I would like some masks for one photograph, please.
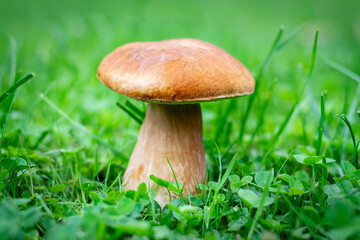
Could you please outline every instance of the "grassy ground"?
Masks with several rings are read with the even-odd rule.
[[[360,171],[358,166],[360,133],[360,60],[360,6],[358,1],[259,1],[252,3],[241,1],[176,1],[134,1],[111,2],[87,1],[0,1],[0,95],[10,89],[9,94],[0,96],[1,150],[0,175],[0,239],[114,239],[123,238],[146,239],[183,239],[194,238],[217,239],[360,239]],[[138,191],[125,191],[121,186],[121,177],[136,140],[140,125],[117,106],[116,102],[124,103],[127,99],[104,87],[96,78],[97,67],[102,58],[114,48],[127,42],[189,37],[211,42],[225,49],[241,61],[251,70],[257,81],[255,95],[236,99],[202,104],[205,148],[209,175],[209,182],[198,196],[187,197],[184,201],[176,200],[161,210],[153,200],[154,193],[141,186]],[[130,100],[137,107],[144,110],[145,104]],[[26,74],[35,72],[35,77]]]

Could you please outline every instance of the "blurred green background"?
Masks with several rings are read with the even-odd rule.
[[[298,27],[304,26],[299,34],[274,56],[262,80],[262,87],[255,90],[260,92],[250,119],[248,133],[254,127],[257,109],[259,109],[270,85],[276,77],[278,81],[274,91],[266,118],[263,132],[271,134],[288,112],[301,90],[301,86],[308,71],[315,31],[320,29],[318,55],[312,79],[299,112],[302,117],[296,117],[287,132],[296,136],[283,142],[292,147],[298,142],[303,123],[307,122],[306,129],[311,139],[312,129],[317,129],[318,119],[317,110],[321,89],[327,92],[326,103],[329,121],[338,121],[335,113],[347,113],[356,93],[357,83],[324,64],[320,57],[327,57],[358,73],[360,72],[360,1],[308,1],[207,1],[203,0],[195,1],[142,1],[8,1],[0,1],[0,87],[1,93],[11,85],[11,54],[16,43],[16,68],[22,70],[24,74],[31,71],[35,72],[37,76],[18,90],[8,129],[20,129],[27,137],[28,143],[33,143],[43,131],[57,121],[56,128],[64,136],[46,139],[42,148],[47,149],[68,147],[70,142],[74,146],[84,146],[93,153],[93,142],[62,119],[54,108],[43,102],[39,97],[41,93],[45,94],[54,104],[75,120],[82,124],[129,155],[136,140],[138,125],[115,105],[116,101],[125,99],[105,87],[96,79],[97,67],[103,57],[115,48],[126,43],[136,41],[151,41],[175,38],[195,38],[210,42],[228,51],[254,72],[259,63],[266,57],[281,25],[285,27],[285,36]],[[203,104],[205,137],[213,139],[218,114],[228,101]],[[239,130],[240,120],[247,97],[237,99],[236,108],[231,113],[234,133]]]
[[[325,59],[330,59],[356,74],[360,75],[360,0],[354,0],[278,0],[230,1],[200,0],[192,1],[158,0],[106,1],[52,0],[0,0],[0,95],[11,86],[15,77],[32,72],[37,76],[18,88],[10,111],[12,95],[0,103],[1,157],[0,167],[0,238],[23,239],[26,233],[29,239],[39,236],[54,239],[84,238],[115,239],[124,236],[120,227],[118,235],[110,235],[116,230],[111,223],[118,211],[111,204],[107,209],[106,200],[110,204],[126,201],[137,206],[131,216],[122,219],[129,234],[146,234],[151,237],[154,232],[181,235],[186,239],[219,231],[225,240],[227,235],[239,240],[254,229],[253,239],[306,239],[330,237],[337,239],[359,237],[359,172],[350,162],[356,162],[356,153],[348,128],[336,114],[346,114],[355,133],[354,145],[359,141],[360,118],[356,114],[360,106],[360,76],[349,77],[327,65]],[[254,75],[262,61],[267,57],[281,26],[285,26],[281,42],[293,35],[293,31],[301,27],[301,31],[282,48],[273,54],[256,89],[256,93],[242,142],[238,134],[250,96],[202,104],[205,151],[211,188],[223,186],[214,196],[212,191],[192,203],[200,206],[201,216],[185,211],[181,217],[171,218],[167,211],[160,214],[148,205],[148,195],[143,188],[140,198],[132,191],[122,192],[121,178],[141,126],[115,104],[119,101],[124,103],[127,99],[101,84],[96,78],[97,68],[101,60],[116,47],[133,41],[153,41],[176,38],[195,38],[210,42],[226,50],[246,65]],[[253,203],[268,194],[264,176],[277,174],[272,188],[284,189],[286,194],[281,197],[277,191],[275,204],[255,212],[252,205],[244,221],[246,203],[240,194],[234,194],[232,180],[224,186],[214,182],[227,169],[234,179],[254,176],[254,183],[241,186],[252,194]],[[319,29],[317,56],[311,79],[303,94],[298,98],[308,76],[316,28]],[[301,156],[323,155],[339,163],[318,165],[292,158],[292,153]],[[324,132],[320,132],[320,92],[325,91]],[[279,127],[291,110],[296,105],[291,119],[284,128]],[[229,166],[231,159],[240,164],[232,172]],[[134,104],[145,111],[146,104],[131,99]],[[124,154],[126,158],[113,155],[114,149]],[[271,96],[268,88],[278,79]],[[136,230],[144,226],[149,229],[146,233]],[[269,104],[265,112],[261,112],[268,98]],[[259,131],[255,131],[257,124],[264,119]],[[321,146],[317,144],[318,136],[322,136]],[[215,209],[212,221],[209,209]],[[103,202],[96,205],[100,195]],[[18,170],[12,170],[14,161]],[[128,211],[126,203],[122,208]],[[102,212],[101,207],[110,211]]]

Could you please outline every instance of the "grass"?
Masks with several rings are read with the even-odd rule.
[[[256,3],[229,1],[221,5],[214,1],[200,1],[192,2],[128,1],[100,3],[95,1],[77,2],[63,1],[61,5],[55,2],[23,1],[0,2],[0,102],[1,150],[0,173],[0,239],[360,239],[360,171],[359,167],[360,123],[360,81],[358,15],[359,3],[355,1],[340,2],[302,1],[297,3],[260,1]],[[246,97],[202,104],[208,183],[198,184],[199,194],[190,197],[181,182],[171,183],[152,175],[151,179],[180,197],[175,199],[162,210],[153,197],[162,193],[148,188],[144,183],[136,190],[125,191],[122,185],[122,177],[144,116],[146,104],[120,96],[103,86],[96,78],[96,69],[102,58],[114,48],[127,42],[158,40],[180,37],[192,37],[211,42],[225,49],[245,64],[252,71],[257,83],[255,94]]]

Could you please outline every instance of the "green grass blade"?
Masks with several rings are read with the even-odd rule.
[[[277,45],[276,50],[280,50],[282,48],[286,45],[294,38],[300,33],[304,26],[302,25],[298,27],[291,32],[286,39],[279,44]]]
[[[53,129],[53,128],[61,119],[57,120],[59,121],[54,121],[51,125],[50,127],[43,131],[39,137],[36,141],[34,145],[30,148],[33,149],[37,149],[37,148],[42,142],[46,137]]]
[[[278,139],[282,133],[285,129],[295,110],[299,103],[299,101],[300,97],[294,104],[285,118],[281,124],[278,130],[272,139],[268,150],[265,156],[269,155],[268,154],[272,149],[276,143]]]
[[[259,112],[258,118],[259,120],[255,129],[252,134],[251,138],[244,150],[244,152],[248,152],[247,151],[251,145],[258,133],[262,127],[263,126],[265,113],[267,109],[268,105],[272,95],[273,89],[276,83],[277,83],[277,79],[275,79],[273,83],[270,86],[268,93],[265,98],[265,101],[261,108]]]
[[[16,78],[17,58],[16,53],[17,45],[16,47],[16,42],[13,36],[11,35],[9,35],[8,38],[9,38],[10,48],[10,53],[11,57],[10,64],[10,80],[11,78],[14,82],[15,84]]]
[[[133,112],[132,112],[128,106],[120,104],[121,103],[117,102],[116,105],[126,113],[133,119],[138,123],[141,125],[142,124],[144,119],[142,119],[139,117]]]
[[[264,70],[270,61],[274,53],[282,48],[289,42],[302,30],[302,26],[301,26],[297,28],[289,34],[289,35],[284,41],[280,43],[280,40],[282,36],[284,30],[285,29],[281,26],[276,38],[275,39],[271,49],[264,61],[263,61],[257,69],[257,73],[255,78],[256,84],[256,88],[259,89],[261,81],[260,80],[264,72]],[[242,142],[245,129],[250,112],[255,98],[259,91],[255,91],[252,95],[249,96],[249,98],[244,115],[243,114],[242,118],[238,140],[241,144]]]
[[[255,78],[257,79],[261,78],[262,74],[268,63],[270,61],[273,54],[279,45],[280,41],[284,31],[284,27],[285,26],[281,25],[279,30],[275,38],[268,54],[264,60],[260,62],[260,64],[256,67],[255,72]]]
[[[216,142],[214,140],[214,144],[216,148],[217,154],[217,159],[215,156],[216,163],[219,170],[219,176],[218,181],[220,181],[222,176],[222,156],[220,152],[220,150]]]
[[[142,119],[146,118],[145,117],[145,112],[144,112],[137,107],[129,101],[127,100],[125,103],[125,105],[135,113]]]
[[[128,161],[128,157],[127,157],[113,146],[105,141],[101,139],[101,137],[95,134],[89,130],[83,125],[77,122],[72,119],[65,113],[60,109],[49,99],[44,95],[40,93],[40,98],[46,102],[50,107],[65,119],[69,121],[73,126],[82,131],[88,134],[95,140],[100,144],[109,149],[113,152],[113,154],[119,157],[123,160],[127,162]]]
[[[352,140],[354,147],[356,146],[356,142],[354,133],[352,129],[351,124],[347,118],[344,114],[340,115],[337,114],[337,116],[341,118],[347,126],[350,132],[352,139]]]
[[[257,87],[255,88],[259,88],[259,83],[261,78],[263,74],[263,72],[266,66],[269,62],[275,50],[279,43],[282,36],[284,30],[283,26],[281,26],[277,35],[274,41],[270,51],[265,59],[260,64],[257,68],[256,73],[255,80]],[[252,95],[249,96],[249,98],[244,115],[242,117],[240,131],[238,139],[241,145],[243,137],[248,118],[254,101],[255,96],[257,92],[256,90]]]
[[[324,93],[325,92],[321,91],[321,114],[319,126],[318,131],[318,138],[316,146],[316,155],[318,156],[320,153],[322,141],[323,130],[324,124],[325,107],[324,98]]]
[[[154,194],[152,189],[151,188],[149,183],[148,190],[148,194],[151,206],[151,214],[154,221],[157,217],[155,206]]]
[[[311,59],[310,69],[308,74],[308,78],[307,81],[309,81],[311,77],[315,63],[316,55],[317,51],[317,47],[318,41],[319,30],[316,30],[314,42],[313,47]]]
[[[1,135],[0,147],[2,147],[3,142],[5,135],[5,133],[6,131],[10,113],[14,100],[14,98],[13,98],[9,106],[7,111],[6,112],[3,117],[4,119],[1,118],[0,121],[1,119],[0,123],[2,128]]]
[[[107,192],[108,187],[107,184],[109,178],[110,172],[112,161],[111,157],[107,168],[107,169],[105,177],[104,185]]]
[[[29,73],[18,81],[17,81],[5,92],[0,96],[0,103],[5,99],[11,94],[15,92],[17,89],[18,88],[25,83],[35,76],[35,74],[33,73]]]
[[[45,211],[49,216],[54,217],[51,211],[41,197],[41,195],[40,197],[37,193],[36,196],[36,198],[40,203],[42,207],[43,207]]]
[[[224,114],[221,115],[219,120],[216,122],[218,122],[217,127],[218,125],[217,130],[215,136],[215,141],[218,142],[220,141],[220,138],[222,134],[224,131],[225,125],[226,127],[226,122],[228,118],[229,113],[230,115],[231,110],[235,108],[236,103],[236,99],[234,98],[232,99],[231,99],[225,110]]]
[[[355,73],[347,68],[327,58],[322,57],[323,62],[330,67],[342,73],[357,82],[360,83],[360,76]]]
[[[360,83],[360,76],[349,69],[327,58],[322,57],[323,62],[330,67],[347,76],[351,79],[359,83]],[[357,111],[355,110],[358,104],[358,101],[360,93],[360,84],[359,84],[354,98],[351,105],[349,112],[349,118],[352,119],[353,112]],[[345,155],[345,150],[344,152],[345,147],[345,143],[343,143],[342,150],[342,155],[341,159],[343,160]],[[344,138],[347,138],[347,132],[344,133]],[[360,118],[360,109],[358,109],[358,115]],[[345,112],[345,107],[343,111]]]
[[[185,186],[184,184],[181,186],[180,186],[175,174],[175,173],[171,164],[166,154],[165,155],[166,159],[170,167],[175,181],[176,187],[178,189],[180,189],[179,196],[183,202],[185,202],[184,199],[183,194],[183,190]]]
[[[324,63],[341,73],[353,80],[359,83],[360,83],[360,76],[355,73],[349,69],[331,60],[326,58],[322,58],[322,59],[324,62]],[[356,108],[358,104],[358,100],[360,91],[360,84],[359,84],[357,89],[356,94],[351,105],[349,113],[351,116],[356,110]],[[358,109],[358,113],[360,117],[360,109]],[[345,111],[345,107],[344,110],[342,111]]]
[[[249,233],[247,239],[252,239],[254,231],[258,221],[262,214],[266,196],[268,195],[268,190],[270,185],[271,179],[271,175],[268,175],[265,182],[265,187],[262,195],[260,199],[259,207],[256,212],[254,218],[254,220],[251,225]]]
[[[326,232],[319,226],[317,226],[315,222],[310,218],[306,215],[299,211],[292,203],[290,199],[286,195],[282,195],[285,202],[289,207],[292,212],[297,216],[299,220],[305,224],[309,230],[311,235],[314,237],[316,234],[314,231],[315,228],[318,227],[320,232],[321,231],[324,235]]]
[[[347,118],[344,114],[340,115],[337,114],[337,116],[341,118],[344,122],[345,123],[349,130],[351,135],[352,141],[354,148],[354,152],[352,161],[356,168],[358,168],[358,156],[357,152],[358,144],[356,142],[355,135],[352,128],[351,124]]]
[[[115,181],[114,179],[112,183],[109,187],[111,190],[115,184],[118,183],[119,179],[121,179],[121,175],[122,173],[120,170],[116,178],[115,177]]]
[[[239,153],[235,153],[227,168],[227,169],[221,179],[216,186],[216,192],[219,192],[222,187],[223,187],[229,176],[232,172],[235,166],[236,166],[238,154]]]
[[[267,152],[264,156],[267,156],[274,146],[282,133],[285,129],[294,112],[296,108],[300,102],[302,96],[306,86],[308,83],[311,77],[315,63],[317,48],[318,37],[319,31],[317,30],[315,34],[315,36],[312,53],[310,68],[307,80],[306,80],[300,93],[297,99],[293,105],[289,112],[281,124],[278,130],[272,139]]]
[[[149,178],[160,186],[163,187],[167,188],[169,191],[173,191],[173,192],[181,194],[183,190],[183,189],[175,187],[172,183],[171,185],[170,181],[165,180],[161,178],[157,177],[154,175],[150,175]]]
[[[8,101],[8,104],[5,104],[0,106],[3,110],[3,114],[0,117],[0,126],[2,127],[1,136],[0,147],[2,147],[3,142],[5,135],[10,114],[9,114],[12,108],[14,102],[15,96],[14,94],[13,94],[10,101]],[[9,38],[10,48],[10,57],[11,55],[10,62],[10,79],[15,83],[17,79],[16,72],[16,42],[13,36],[9,35],[8,38]]]

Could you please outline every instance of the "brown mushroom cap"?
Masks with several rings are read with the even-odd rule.
[[[126,96],[144,101],[163,103],[190,103],[215,100],[219,99],[236,97],[253,93],[255,85],[255,82],[252,76],[245,66],[225,51],[212,44],[198,40],[192,39],[176,39],[156,42],[138,42],[126,44],[116,49],[104,58],[98,69],[98,77],[101,82],[110,88]]]

